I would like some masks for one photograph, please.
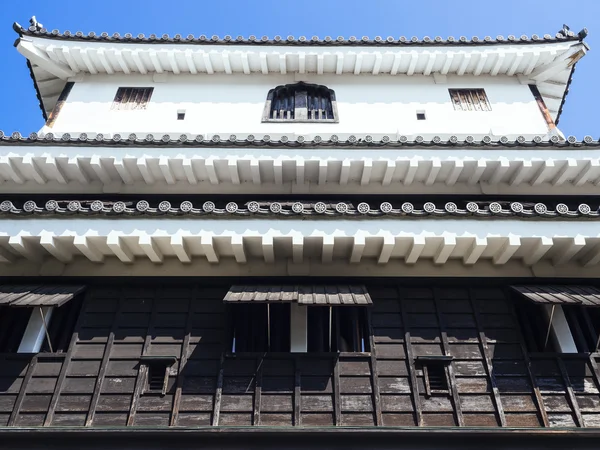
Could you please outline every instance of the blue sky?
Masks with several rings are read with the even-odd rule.
[[[476,36],[555,34],[566,22],[575,33],[586,26],[590,34],[586,40],[593,49],[578,65],[559,127],[567,135],[600,137],[598,99],[600,92],[596,79],[600,69],[600,0],[579,0],[575,1],[553,0],[426,0],[419,2],[396,0],[304,0],[300,2],[289,0],[223,0],[218,2],[205,0],[104,0],[100,1],[78,0],[0,0],[0,59],[2,67],[0,74],[1,98],[5,106],[0,111],[0,130],[6,132],[19,131],[26,135],[41,128],[43,121],[24,58],[12,46],[17,36],[11,28],[14,20],[26,26],[32,14],[49,29],[90,32],[162,34],[226,35],[313,36],[419,36]]]

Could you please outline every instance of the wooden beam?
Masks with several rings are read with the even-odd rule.
[[[140,365],[136,379],[133,396],[127,420],[127,426],[132,426],[135,422],[139,400],[143,392],[143,389],[147,379],[148,373],[148,365]],[[156,319],[157,309],[157,292],[155,289],[152,301],[152,307],[145,339],[143,344],[141,356],[147,355],[149,350],[154,332],[154,324]]]
[[[547,413],[539,387],[536,378],[532,372],[531,363],[528,350],[523,337],[523,333],[518,333],[519,340],[519,344],[523,357],[529,380],[533,388],[534,400],[536,407],[542,420],[542,425],[545,427],[550,427],[550,425]],[[510,305],[510,310],[514,323],[516,324],[520,323],[514,305]]]
[[[411,395],[416,418],[416,423],[419,427],[424,425],[423,422],[422,406],[420,401],[418,381],[416,375],[415,360],[412,349],[410,332],[407,314],[403,306],[402,298],[401,294],[400,287],[396,287],[398,295],[398,301],[404,332],[404,341],[406,358],[406,362],[410,378],[411,391]]]
[[[494,403],[500,424],[503,427],[507,426],[506,418],[501,400],[500,393],[497,384],[492,361],[491,353],[487,341],[477,303],[473,290],[469,287],[469,299],[475,320],[478,333],[478,339],[481,351],[485,362],[484,367],[492,389]]]
[[[561,356],[556,356],[556,361],[562,376],[564,385],[567,393],[567,397],[575,416],[577,427],[585,427],[583,419],[571,382],[565,365]]]
[[[43,426],[46,427],[51,425],[54,417],[54,415],[61,391],[62,391],[68,368],[69,368],[73,352],[78,339],[80,329],[82,324],[86,306],[90,299],[91,295],[89,289],[85,295],[74,329],[61,369],[51,398]]]
[[[18,418],[25,396],[27,388],[30,386],[31,379],[38,359],[38,355],[34,355],[31,360],[29,364],[28,368],[22,382],[19,392],[16,399],[10,416],[8,421],[7,426],[11,427],[15,425],[16,419]]]
[[[337,426],[342,426],[341,413],[341,394],[340,390],[339,359],[339,353],[334,362],[333,375],[334,410],[335,424]],[[339,331],[339,326],[335,329]],[[336,341],[339,343],[339,340]]]
[[[529,87],[535,99],[539,109],[543,117],[547,124],[548,130],[552,131],[557,127],[553,119],[537,86],[530,83]]]
[[[374,340],[374,336],[372,324],[372,313],[371,308],[367,308],[367,326],[369,342],[371,374],[372,394],[372,398],[375,414],[375,426],[383,426],[380,392],[378,381],[379,376],[378,374],[377,367],[376,346]]]
[[[121,315],[121,311],[124,301],[122,291],[120,290],[120,294],[111,329],[108,336],[100,366],[93,393],[85,423],[85,426],[92,426],[103,385],[107,370],[111,352],[114,342],[114,337],[119,325]]]
[[[194,311],[194,307],[198,299],[198,286],[194,285],[192,293],[192,297],[188,302],[188,312],[186,322],[185,334],[181,350],[177,371],[176,385],[171,414],[170,426],[175,426],[178,424],[179,410],[181,402],[183,383],[184,379],[183,372],[187,363],[188,357],[189,345],[192,329]]]
[[[213,409],[212,426],[218,426],[219,424],[220,413],[222,394],[223,385],[224,377],[224,360],[225,356],[223,353],[221,356],[216,389]]]
[[[74,85],[74,82],[67,82],[60,95],[57,102],[52,110],[49,115],[45,125],[51,129],[54,125]]]
[[[253,415],[253,426],[259,426],[260,424],[261,396],[262,387],[263,361],[263,355],[257,359],[257,366],[255,380],[254,400]]]
[[[302,404],[301,389],[301,373],[298,367],[299,366],[298,362],[301,357],[297,355],[295,359],[295,379],[293,399],[293,409],[294,407],[293,416],[293,426],[302,426],[302,417],[301,415],[302,409],[301,402]]]
[[[449,380],[449,386],[458,426],[460,427],[465,426],[460,399],[452,362],[450,362],[447,367],[447,371]],[[439,292],[438,288],[433,288],[434,304],[440,329],[442,351],[444,355],[450,356],[450,349],[446,327],[439,303]]]

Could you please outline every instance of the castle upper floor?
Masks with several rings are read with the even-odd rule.
[[[422,136],[426,139],[434,136],[525,137],[561,135],[556,128],[575,65],[586,53],[585,30],[576,35],[566,28],[554,36],[478,38],[364,39],[244,38],[142,36],[48,32],[34,21],[29,29],[14,25],[19,37],[15,47],[27,58],[47,122],[42,133],[118,133],[265,134],[273,136],[355,134]]]

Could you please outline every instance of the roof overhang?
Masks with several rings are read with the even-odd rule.
[[[499,41],[473,40],[468,43],[460,41],[445,41],[443,45],[436,39],[417,43],[364,41],[348,42],[344,45],[313,45],[309,42],[297,42],[293,45],[280,45],[274,41],[268,41],[260,45],[253,45],[248,41],[238,41],[236,45],[227,45],[223,42],[211,41],[198,45],[199,41],[182,39],[175,40],[161,39],[150,41],[144,39],[86,38],[49,33],[32,32],[16,27],[21,36],[16,43],[17,49],[28,59],[45,114],[51,111],[67,81],[83,74],[225,74],[282,74],[295,73],[373,75],[407,76],[462,75],[520,76],[523,83],[536,84],[554,120],[558,121],[559,115],[575,64],[588,50],[587,44],[574,37]]]
[[[333,264],[355,267],[370,263],[380,267],[400,262],[408,266],[427,260],[437,267],[453,262],[468,266],[487,261],[497,267],[516,261],[524,268],[544,263],[560,268],[568,264],[595,270],[600,262],[600,234],[595,221],[523,221],[512,219],[491,221],[444,219],[373,219],[365,221],[333,220],[236,220],[220,219],[191,222],[186,218],[114,220],[110,218],[61,220],[57,217],[37,220],[3,219],[0,234],[0,259],[9,265],[23,259],[33,262],[42,262],[46,257],[69,265],[81,259],[100,264],[110,260],[117,260],[126,265],[146,261],[159,265],[169,261],[181,263],[207,262],[211,265],[232,264],[254,270],[254,262],[267,265],[275,273],[276,265],[290,263],[300,266],[306,262],[314,261],[324,265]],[[381,276],[381,272],[370,270],[366,275]]]
[[[447,193],[450,187],[455,194],[519,194],[539,195],[596,194],[600,180],[600,147],[597,141],[546,143],[483,145],[479,144],[391,143],[364,143],[357,145],[348,142],[324,144],[281,142],[271,145],[259,140],[255,143],[241,142],[239,147],[228,142],[223,145],[210,140],[199,146],[195,142],[167,144],[159,141],[150,145],[118,143],[110,140],[95,143],[51,141],[41,145],[36,141],[17,140],[0,141],[4,153],[0,158],[0,192],[12,193],[17,189],[22,193],[34,193],[43,188],[45,192],[84,193],[118,192],[123,193],[239,193],[242,186],[245,193],[279,194],[292,193],[350,194]]]

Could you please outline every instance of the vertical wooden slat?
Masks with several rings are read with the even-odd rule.
[[[263,361],[264,361],[263,357],[259,357],[257,360],[257,366],[255,378],[254,406],[253,413],[253,425],[260,425],[261,396],[262,384]]]
[[[129,426],[134,424],[135,418],[137,411],[137,407],[147,377],[148,367],[145,365],[141,365],[136,380],[133,396],[127,421],[127,425]],[[148,327],[142,351],[142,355],[146,355],[150,347],[154,329],[157,305],[157,298],[156,291],[154,291],[154,296],[152,300],[152,308]]]
[[[38,359],[38,355],[33,356],[26,373],[21,386],[19,393],[17,397],[11,414],[7,426],[14,426],[16,420],[20,412],[27,388],[29,385]]]
[[[596,387],[600,392],[600,370],[593,354],[589,354],[589,362],[592,368],[592,373],[594,381]]]
[[[342,426],[341,415],[341,403],[340,380],[339,368],[340,364],[339,357],[334,360],[333,376],[334,402],[335,424],[337,426]]]
[[[569,376],[562,358],[558,356],[556,360],[562,376],[564,385],[566,388],[569,402],[574,413],[575,413],[577,424],[580,427],[584,427],[583,419],[581,413]]]
[[[529,379],[532,385],[536,406],[540,415],[544,427],[549,427],[549,421],[537,381],[531,369],[531,360],[523,338],[523,334],[519,328],[519,343],[523,356]],[[510,309],[515,325],[520,323],[517,316],[514,304],[510,304]]]
[[[94,389],[88,412],[86,419],[85,426],[91,426],[93,422],[101,393],[109,362],[110,356],[114,342],[115,333],[118,327],[124,300],[122,294],[122,290],[120,290],[120,295],[112,326],[110,331],[104,351]]]
[[[412,349],[410,333],[407,315],[404,309],[402,300],[401,289],[398,285],[397,290],[400,313],[402,318],[402,322],[404,329],[404,339],[406,358],[409,373],[410,377],[411,391],[416,417],[417,426],[423,426],[423,419],[422,408],[420,400],[418,384],[416,375],[415,362]]]
[[[302,426],[301,408],[301,404],[302,400],[301,395],[301,373],[298,367],[300,363],[298,363],[300,356],[296,354],[295,361],[295,376],[294,395],[293,400],[294,398],[294,426]]]
[[[479,344],[485,359],[485,370],[491,385],[494,402],[500,423],[502,427],[507,426],[506,418],[495,376],[489,348],[481,319],[475,298],[472,289],[468,289],[471,307],[473,312],[478,333]]]
[[[454,372],[453,362],[450,362],[447,367],[451,393],[453,403],[458,425],[460,426],[464,426],[464,419]],[[434,303],[437,317],[439,323],[441,338],[442,350],[445,355],[450,356],[450,351],[445,323],[440,309],[439,300],[439,293],[437,288],[433,288]]]
[[[78,339],[79,333],[87,305],[89,303],[91,296],[91,292],[87,291],[80,309],[79,312],[71,339],[64,359],[49,406],[44,422],[43,426],[49,426],[52,422],[58,401],[66,376],[67,370],[70,365],[73,352]]]
[[[218,426],[219,422],[221,402],[224,377],[224,368],[223,368],[225,356],[224,352],[221,356],[219,369],[217,381],[217,385],[215,395],[212,423],[213,426]]]
[[[188,315],[187,317],[185,334],[182,346],[178,367],[176,383],[176,388],[173,403],[170,424],[170,426],[176,426],[178,421],[179,411],[181,400],[184,377],[182,373],[187,362],[189,349],[189,345],[191,334],[195,302],[197,299],[197,288],[196,284],[193,288],[192,298],[188,302]]]
[[[375,425],[379,426],[383,425],[381,405],[380,394],[378,379],[377,365],[376,348],[374,340],[374,336],[371,317],[371,309],[368,307],[367,316],[367,329],[369,334],[369,338],[371,369],[372,398],[374,406],[375,416]]]

